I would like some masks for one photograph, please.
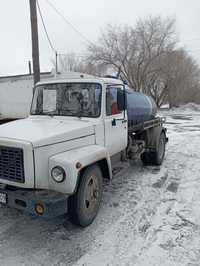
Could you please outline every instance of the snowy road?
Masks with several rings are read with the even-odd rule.
[[[69,223],[66,217],[57,218],[49,221],[37,218],[3,206],[0,209],[0,266],[19,265],[83,265],[88,266],[109,265],[166,266],[171,266],[200,265],[200,156],[199,152],[200,142],[200,111],[195,111],[191,109],[179,109],[174,111],[166,112],[169,141],[165,162],[161,168],[155,167],[145,167],[138,161],[123,169],[111,182],[107,182],[104,186],[103,203],[98,217],[90,227],[83,229],[77,228]]]

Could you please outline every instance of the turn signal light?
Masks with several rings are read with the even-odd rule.
[[[41,204],[36,204],[35,206],[35,210],[37,214],[42,215],[44,212],[44,206]]]
[[[79,169],[82,167],[82,164],[79,162],[76,163],[76,168]]]

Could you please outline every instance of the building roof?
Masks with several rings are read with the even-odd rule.
[[[72,82],[76,81],[83,82],[93,82],[98,83],[113,84],[117,84],[119,85],[124,83],[120,80],[115,78],[109,77],[98,77],[96,76],[83,73],[75,72],[69,72],[62,74],[60,74],[60,73],[56,75],[52,72],[42,72],[41,75],[41,81],[37,83],[40,84],[55,83]],[[21,75],[1,76],[0,77],[0,83],[7,82],[12,82],[26,80],[33,80],[33,74],[21,74]]]
[[[12,75],[4,76],[0,76],[0,82],[16,81],[21,80],[26,80],[33,79],[33,74],[21,74],[17,75]],[[41,72],[40,76],[41,75],[43,77],[47,77],[47,78],[51,76],[53,77],[53,74],[50,72]]]

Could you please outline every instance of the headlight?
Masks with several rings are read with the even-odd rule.
[[[59,166],[57,166],[53,168],[51,172],[51,175],[54,180],[58,183],[60,183],[64,181],[66,177],[66,176],[65,172],[63,168]]]

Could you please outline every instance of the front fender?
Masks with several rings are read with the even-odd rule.
[[[110,159],[109,155],[107,151],[104,147],[97,145],[90,145],[88,146],[72,150],[58,154],[49,158],[49,189],[57,191],[68,194],[73,194],[76,188],[78,180],[79,175],[79,171],[87,166],[88,166],[103,159],[106,159],[108,166],[109,170],[110,178],[112,178],[112,172]],[[51,171],[55,166],[59,166],[63,167],[66,173],[66,178],[64,182],[60,183],[55,182],[51,177]],[[77,170],[76,166],[77,162],[81,162],[81,168]]]

